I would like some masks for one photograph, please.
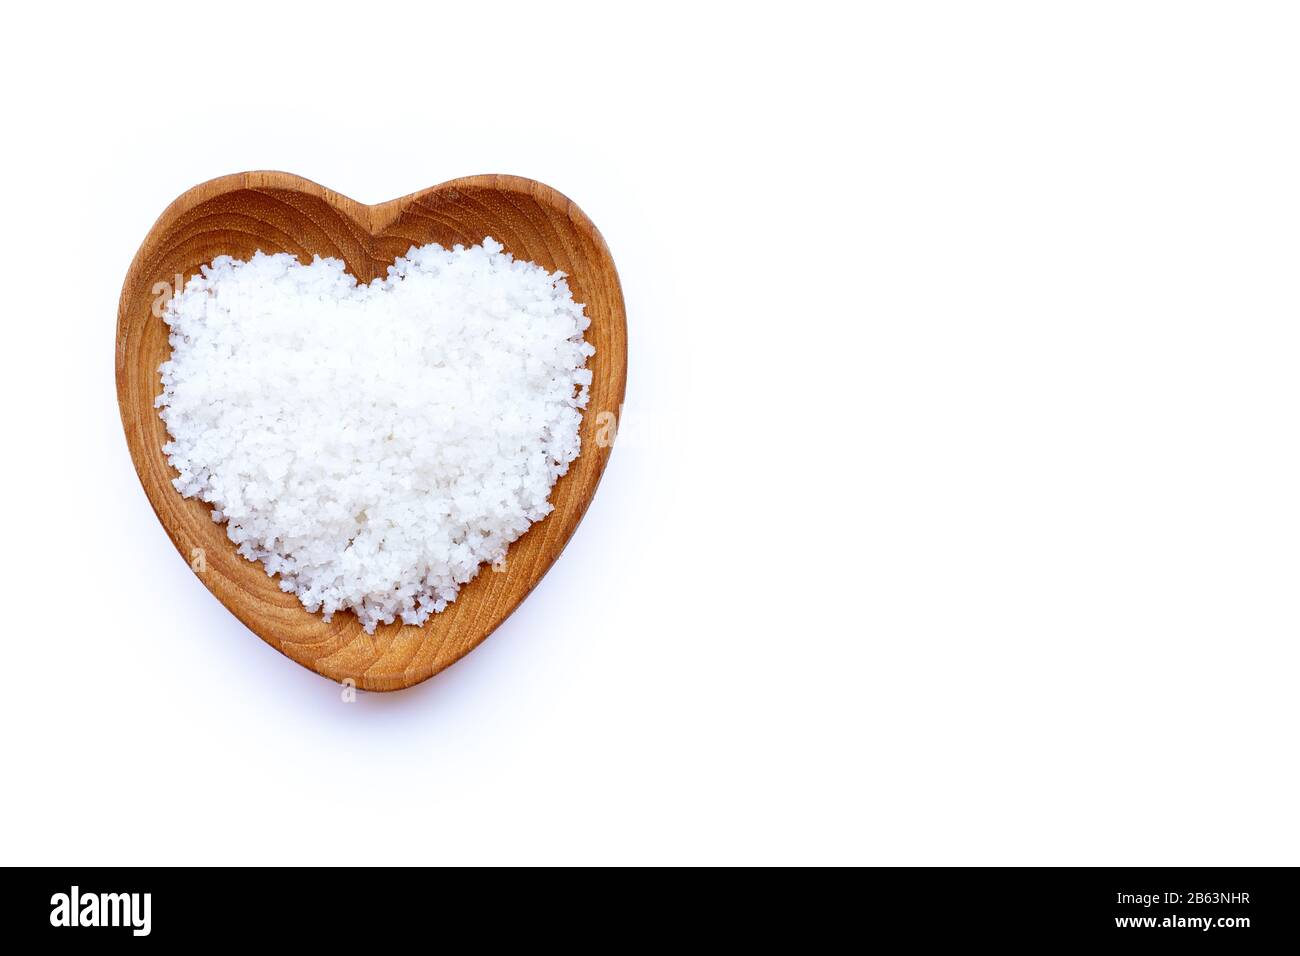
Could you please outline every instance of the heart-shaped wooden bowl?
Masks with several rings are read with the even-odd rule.
[[[364,205],[295,175],[279,172],[250,172],[218,178],[187,191],[166,209],[145,238],[127,274],[120,300],[116,347],[116,377],[120,411],[131,456],[152,507],[177,549],[212,593],[251,630],[297,663],[337,681],[352,680],[363,690],[396,690],[421,682],[458,660],[484,640],[526,597],[558,557],[588,507],[610,453],[611,424],[620,411],[626,379],[626,323],[621,288],[609,250],[595,226],[574,203],[550,187],[517,176],[487,175],[462,178],[380,205]],[[582,453],[551,491],[555,510],[511,545],[504,570],[483,569],[449,608],[420,627],[388,625],[367,636],[352,612],[339,612],[329,624],[303,608],[295,595],[283,593],[261,564],[239,557],[222,524],[212,522],[208,503],[183,499],[170,483],[175,476],[160,448],[169,438],[153,404],[161,389],[157,367],[170,356],[167,325],[157,316],[159,299],[221,253],[246,259],[256,251],[292,253],[308,262],[313,254],[340,258],[361,283],[380,275],[414,244],[476,244],[489,234],[516,256],[568,274],[575,301],[584,303],[592,324],[585,336],[595,347],[590,401],[581,426]]]

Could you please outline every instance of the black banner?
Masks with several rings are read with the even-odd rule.
[[[464,874],[418,869],[53,869],[10,870],[4,913],[11,933],[49,943],[63,939],[145,945],[150,941],[240,942],[253,938],[299,943],[373,943],[386,932],[426,920],[431,926],[486,925],[511,931],[532,927],[549,940],[561,924],[581,938],[613,923],[639,940],[647,934],[680,942],[685,928],[699,926],[707,932],[784,931],[817,937],[848,931],[870,938],[900,933],[915,941],[1131,943],[1135,945],[1202,945],[1238,949],[1258,944],[1293,945],[1300,922],[1295,869],[865,869],[824,872],[754,871],[724,875],[605,873],[593,891],[582,872],[546,878],[539,893],[536,874],[523,874],[520,887],[470,895]],[[511,880],[499,875],[472,879]]]

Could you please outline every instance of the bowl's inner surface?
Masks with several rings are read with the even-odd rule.
[[[427,678],[475,647],[518,605],[558,556],[586,508],[610,451],[605,437],[622,400],[625,371],[625,332],[621,291],[607,248],[590,222],[561,195],[541,185],[512,177],[471,177],[380,206],[366,207],[288,174],[245,174],[197,187],[170,208],[144,242],[122,292],[117,349],[119,401],[132,455],[150,501],[173,541],[199,577],[242,622],[294,660],[336,680],[353,679],[362,689],[397,689]],[[161,390],[157,368],[170,354],[167,325],[154,314],[158,297],[222,253],[247,260],[255,251],[291,253],[308,262],[313,255],[340,257],[361,283],[385,274],[388,266],[414,244],[475,244],[491,234],[513,255],[568,274],[575,301],[585,303],[592,323],[585,336],[598,350],[587,365],[593,372],[590,401],[581,428],[582,454],[553,488],[550,499],[556,510],[511,545],[505,571],[483,568],[452,605],[421,628],[392,624],[367,635],[351,612],[339,612],[328,624],[280,589],[260,564],[240,557],[205,502],[182,499],[169,482],[175,476],[160,449],[169,436],[152,403]]]

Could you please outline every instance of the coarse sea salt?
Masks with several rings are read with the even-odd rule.
[[[308,265],[287,254],[216,258],[169,300],[165,312],[173,354],[160,368],[163,391],[155,401],[172,440],[162,448],[179,476],[172,482],[182,495],[207,501],[244,558],[260,561],[311,612],[354,611],[368,633],[381,623],[421,624],[448,605],[485,562],[502,562],[511,543],[550,512],[549,491],[580,453],[579,425],[593,374],[584,365],[595,349],[582,337],[590,322],[572,296],[563,274],[514,258],[490,237],[471,247],[414,246],[389,268],[387,277],[361,286],[338,259],[317,257]]]

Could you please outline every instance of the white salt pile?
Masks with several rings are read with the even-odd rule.
[[[260,562],[313,613],[353,609],[367,631],[396,619],[418,625],[445,608],[485,562],[502,561],[510,543],[553,509],[547,495],[581,450],[578,429],[592,373],[583,366],[595,349],[582,338],[589,322],[561,274],[514,258],[487,237],[479,247],[414,247],[390,268],[388,278],[359,286],[338,259],[318,259],[305,266],[287,254],[257,255],[247,262],[219,256],[170,300],[164,318],[171,328],[172,358],[160,367],[163,391],[156,401],[172,439],[163,449],[180,476],[173,482],[182,495],[209,501],[243,556]]]

